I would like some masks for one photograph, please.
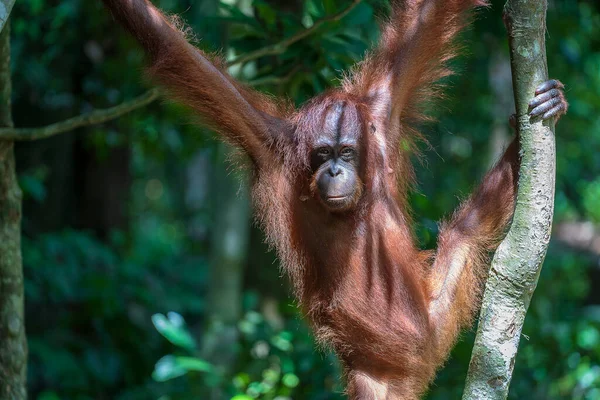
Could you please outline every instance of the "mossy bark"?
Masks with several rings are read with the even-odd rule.
[[[0,32],[2,31],[4,27],[7,23],[14,4],[16,0],[0,0]]]
[[[507,398],[524,319],[537,283],[550,238],[553,212],[555,184],[555,143],[553,122],[531,121],[528,115],[528,104],[538,85],[547,80],[547,67],[545,51],[545,21],[547,5],[547,0],[509,0],[505,7],[505,20],[509,37],[514,88],[522,155],[517,202],[514,219],[509,233],[495,254],[485,292],[463,400],[469,399],[486,400]]]
[[[0,400],[21,400],[26,398],[26,374],[27,346],[24,325],[24,287],[20,241],[21,235],[20,227],[21,217],[21,192],[16,180],[13,142],[0,140]],[[12,127],[11,108],[10,99],[11,95],[9,27],[7,23],[0,34],[0,127]]]

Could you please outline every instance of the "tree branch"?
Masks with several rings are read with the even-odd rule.
[[[0,0],[0,31],[1,33],[11,13],[15,0]]]
[[[240,56],[227,63],[228,66],[240,64],[248,62],[265,56],[281,54],[291,45],[309,36],[318,30],[323,25],[328,22],[337,21],[343,18],[359,4],[363,0],[353,0],[351,4],[346,8],[338,13],[323,18],[314,23],[311,27],[303,30],[277,43]]]
[[[146,106],[160,97],[160,90],[156,89],[151,89],[142,95],[134,99],[110,108],[98,110],[40,128],[23,128],[19,129],[9,128],[0,128],[0,140],[25,141],[30,141],[48,138],[63,133],[85,126],[107,122],[142,107]]]
[[[537,283],[550,238],[554,201],[555,179],[555,146],[553,122],[532,122],[528,115],[528,103],[537,86],[547,80],[547,67],[545,49],[545,21],[547,0],[509,0],[505,5],[504,16],[509,36],[512,71],[522,155],[515,215],[509,232],[495,254],[485,292],[463,400],[486,399],[506,399],[510,384],[524,319]]]
[[[279,77],[277,76],[269,76],[250,81],[249,80],[248,85],[252,86],[269,85],[279,85],[287,83],[296,74],[303,69],[303,65],[299,64],[292,68],[290,72],[284,76]]]

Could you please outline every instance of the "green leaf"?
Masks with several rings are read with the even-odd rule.
[[[256,12],[259,18],[264,21],[267,25],[271,27],[275,26],[277,19],[277,15],[275,11],[269,4],[262,2],[256,2],[255,5]]]
[[[213,372],[214,370],[212,365],[206,361],[193,357],[176,357],[176,364],[187,371],[206,372]]]
[[[189,350],[193,350],[197,347],[195,341],[191,335],[187,330],[183,319],[178,313],[169,313],[169,319],[162,314],[156,314],[152,316],[152,321],[157,331],[169,341],[175,345]]]
[[[152,374],[153,379],[158,382],[164,382],[184,375],[188,372],[176,363],[176,357],[169,355],[162,358],[156,363],[155,368]]]
[[[345,17],[343,22],[345,26],[357,26],[366,24],[373,20],[373,8],[368,4],[364,3],[360,3]]]
[[[158,382],[163,382],[185,375],[190,372],[200,372],[209,373],[214,372],[213,366],[209,363],[200,359],[192,357],[178,357],[171,355],[167,355],[159,360],[156,364],[152,376],[153,379]]]
[[[338,12],[338,6],[337,6],[335,1],[333,0],[323,0],[323,4],[324,8],[326,14],[332,15]]]
[[[283,375],[282,381],[284,385],[290,388],[294,388],[299,385],[300,381],[298,377],[294,374],[290,373]]]

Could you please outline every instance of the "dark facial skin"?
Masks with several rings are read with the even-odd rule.
[[[362,193],[362,185],[359,175],[360,167],[359,163],[358,132],[355,124],[353,124],[354,110],[349,110],[345,113],[347,107],[343,104],[338,104],[331,109],[326,118],[325,131],[314,143],[310,159],[311,167],[313,174],[311,188],[318,196],[322,204],[329,210],[333,212],[347,211],[355,207]]]

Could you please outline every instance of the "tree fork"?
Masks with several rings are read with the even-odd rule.
[[[27,397],[26,386],[27,346],[24,323],[24,286],[21,251],[21,191],[18,185],[15,170],[14,145],[13,141],[0,141],[0,400],[21,400]],[[11,106],[10,43],[8,22],[0,33],[0,127],[12,127]]]
[[[547,80],[547,69],[545,42],[547,0],[510,0],[505,4],[504,19],[509,37],[513,83],[522,156],[515,214],[511,228],[494,256],[484,295],[477,334],[470,364],[463,400],[487,400],[507,398],[524,319],[537,283],[550,239],[554,202],[555,180],[555,154],[554,123],[531,120],[528,114],[528,103],[538,85]]]

